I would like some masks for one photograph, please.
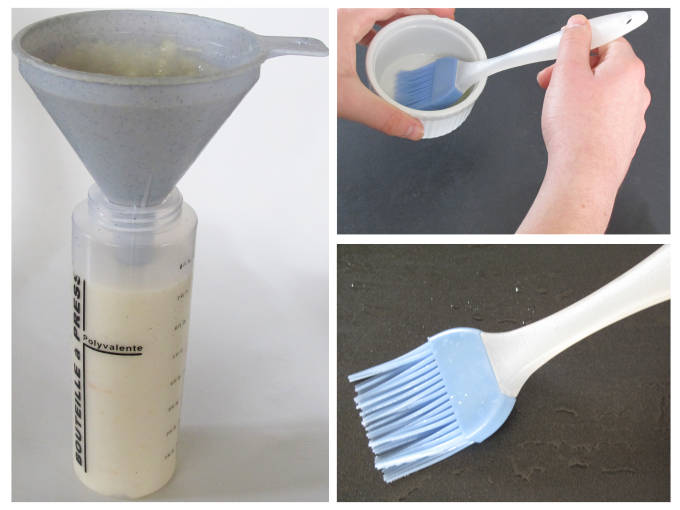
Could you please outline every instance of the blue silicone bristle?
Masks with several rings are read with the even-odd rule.
[[[446,108],[453,105],[463,95],[464,91],[459,91],[455,86],[455,82],[458,63],[458,59],[451,57],[443,57],[429,64],[414,70],[406,71],[401,71],[397,74],[395,88],[395,100],[401,104],[414,109],[431,111]]]
[[[386,482],[393,481],[445,459],[475,442],[480,442],[497,430],[510,413],[516,399],[504,395],[500,390],[478,330],[467,328],[457,328],[440,333],[418,348],[400,357],[350,376],[349,381],[357,382],[355,401],[372,450],[375,455],[375,466],[382,471]]]

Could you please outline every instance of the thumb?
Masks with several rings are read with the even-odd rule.
[[[561,74],[572,74],[588,72],[592,76],[590,61],[591,27],[587,19],[582,15],[578,14],[570,17],[567,24],[562,31],[562,36],[560,41],[558,55],[555,67],[555,72]]]
[[[415,140],[421,139],[423,135],[423,127],[421,122],[395,107],[391,105],[369,90],[357,78],[348,80],[339,85],[338,96],[338,110],[341,117],[364,124],[389,135]]]

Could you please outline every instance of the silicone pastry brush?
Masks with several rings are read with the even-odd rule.
[[[538,62],[556,59],[562,32],[559,31],[513,51],[488,60],[467,62],[451,56],[440,58],[429,64],[413,70],[405,70],[397,73],[394,99],[402,105],[419,110],[438,110],[451,106],[462,97],[469,88],[485,77],[508,69]],[[628,11],[597,17],[590,20],[592,35],[591,49],[598,48],[626,34],[645,23],[648,17],[646,11]]]
[[[445,459],[472,444],[482,442],[496,431],[506,420],[524,383],[540,367],[562,351],[591,334],[623,318],[670,298],[670,247],[663,246],[637,265],[605,286],[559,312],[521,328],[501,333],[489,333],[469,328],[457,328],[444,331],[430,338],[425,344],[398,358],[349,376],[350,382],[357,382],[355,399],[371,448],[375,455],[375,467],[382,471],[385,482],[393,481]]]

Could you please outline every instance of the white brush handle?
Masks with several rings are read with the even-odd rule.
[[[619,320],[651,306],[670,299],[670,277],[671,255],[670,247],[666,244],[641,262],[608,284],[572,305],[539,321],[509,332],[481,334],[502,392],[509,396],[516,397],[524,383],[534,371],[565,349],[595,332]]]
[[[464,90],[484,77],[508,69],[538,62],[557,59],[559,44],[563,31],[559,31],[508,53],[483,61],[466,63],[460,62],[459,66],[463,66],[463,77],[455,81],[460,90]],[[648,17],[646,11],[626,11],[597,17],[589,20],[592,32],[591,49],[598,48],[624,35],[637,28],[646,22]]]

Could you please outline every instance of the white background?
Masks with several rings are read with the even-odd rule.
[[[326,500],[328,496],[328,330],[329,59],[287,56],[264,62],[260,79],[179,183],[185,201],[193,206],[199,218],[190,333],[177,471],[173,481],[148,499],[171,500]],[[73,207],[86,197],[92,178],[17,71],[16,60],[12,58],[12,306],[12,500],[104,500],[78,482],[71,468],[71,418],[72,412],[70,322],[70,217]],[[317,37],[329,45],[328,10],[264,9],[180,9],[187,12],[224,20],[261,34]],[[12,11],[12,34],[32,22],[71,10],[35,9]]]

